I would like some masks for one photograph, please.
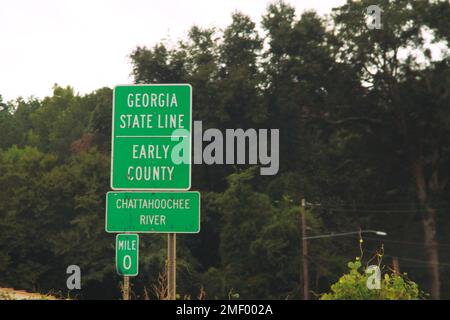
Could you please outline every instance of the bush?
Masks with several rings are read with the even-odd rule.
[[[422,295],[417,284],[406,278],[406,274],[400,275],[394,272],[385,272],[381,277],[380,289],[369,289],[367,282],[371,274],[366,273],[366,268],[363,268],[361,263],[357,257],[356,261],[348,263],[349,273],[345,274],[335,283],[331,287],[331,292],[319,295],[321,300],[418,300]]]

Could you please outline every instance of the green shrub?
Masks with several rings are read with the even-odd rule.
[[[345,274],[335,283],[331,287],[331,292],[319,295],[321,300],[414,300],[419,299],[424,296],[419,289],[418,285],[414,282],[406,278],[406,274],[400,275],[394,272],[382,272],[380,289],[369,289],[367,285],[368,278],[372,275],[366,273],[366,268],[364,268],[357,257],[356,261],[348,263],[349,273]]]

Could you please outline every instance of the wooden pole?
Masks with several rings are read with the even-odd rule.
[[[123,279],[123,300],[129,300],[129,291],[130,287],[129,278],[128,276],[124,276]]]
[[[174,233],[169,233],[168,236],[168,273],[167,271],[168,277],[167,276],[168,283],[168,300],[176,300],[176,234]]]
[[[306,235],[306,219],[305,214],[306,216],[305,207],[306,207],[305,203],[305,199],[302,199],[301,204],[300,213],[301,211],[301,224],[302,246],[302,250],[303,272],[303,299],[305,300],[309,300],[309,278],[308,261],[307,257],[308,255],[307,240],[305,239]]]
[[[392,259],[393,268],[394,272],[398,275],[400,275],[400,267],[398,258],[395,255]]]

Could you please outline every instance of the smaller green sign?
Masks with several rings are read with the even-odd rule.
[[[137,234],[117,234],[116,239],[116,269],[118,274],[124,276],[138,276],[138,259],[139,237]]]
[[[127,233],[125,232],[138,233],[198,233],[200,230],[200,196],[199,192],[108,192],[106,204],[106,219],[105,230],[108,232]]]

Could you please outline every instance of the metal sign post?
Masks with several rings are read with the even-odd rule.
[[[168,273],[167,271],[168,277],[167,276],[168,284],[168,300],[176,300],[176,234],[174,233],[169,233],[168,236]]]

